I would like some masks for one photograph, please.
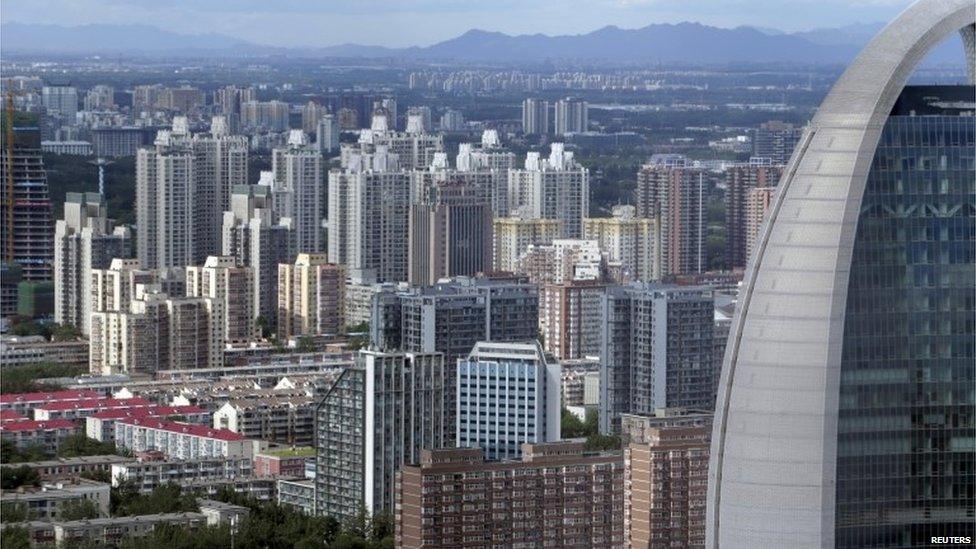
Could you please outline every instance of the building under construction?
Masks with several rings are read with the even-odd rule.
[[[0,164],[0,203],[2,207],[2,224],[0,228],[2,235],[2,256],[4,262],[12,262],[20,265],[24,281],[46,281],[52,279],[53,251],[53,237],[52,206],[40,144],[41,138],[39,128],[7,113],[4,122],[2,157]],[[8,127],[7,123],[13,117],[14,127]]]

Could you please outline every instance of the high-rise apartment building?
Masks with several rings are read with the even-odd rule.
[[[407,119],[406,132],[409,134],[416,134],[429,133],[433,132],[433,122],[432,111],[429,106],[413,106],[408,108],[407,113]],[[395,117],[390,119],[391,128],[395,126]]]
[[[226,119],[232,132],[240,131],[242,110],[242,105],[246,102],[255,100],[255,90],[252,88],[242,88],[231,85],[218,89],[213,92],[213,102],[216,112]]]
[[[278,269],[278,338],[284,338],[295,335],[338,334],[345,330],[344,310],[345,270],[341,265],[329,263],[325,254],[303,254],[298,254],[294,264],[279,264]]]
[[[767,159],[775,165],[784,165],[789,161],[792,154],[803,133],[804,128],[780,121],[770,121],[760,125],[753,133],[753,157]]]
[[[295,253],[317,253],[325,250],[325,241],[322,223],[326,209],[325,204],[324,172],[322,166],[322,155],[316,148],[308,144],[306,135],[298,129],[290,132],[287,147],[274,149],[272,156],[273,190],[274,195],[273,207],[279,217],[291,219],[294,241],[292,248]]]
[[[446,132],[463,131],[465,124],[464,117],[461,111],[452,109],[448,109],[441,115],[439,127],[441,131]]]
[[[121,373],[153,373],[159,370],[184,370],[200,368],[219,367],[222,363],[213,362],[216,347],[222,351],[220,330],[213,328],[211,322],[213,303],[209,298],[171,297],[162,292],[159,284],[136,284],[132,298],[124,309],[99,311],[91,314],[90,355],[90,371],[102,375]],[[122,280],[121,288],[125,287],[128,280]]]
[[[51,280],[53,269],[53,246],[54,226],[52,220],[52,207],[40,143],[40,130],[33,126],[18,126],[16,121],[13,130],[14,140],[10,149],[6,146],[0,148],[0,177],[2,181],[0,188],[0,201],[3,205],[1,238],[3,261],[19,265],[23,280],[31,282]],[[8,183],[13,180],[13,198],[8,197]],[[13,203],[12,212],[7,204]],[[12,151],[12,157],[7,155]]]
[[[128,310],[130,301],[135,298],[137,285],[147,285],[159,282],[155,271],[141,269],[138,259],[113,258],[108,266],[101,268],[93,268],[91,272],[91,312],[123,312]]]
[[[508,205],[508,171],[516,167],[515,154],[502,146],[496,130],[484,130],[479,147],[469,143],[460,143],[458,153],[456,157],[456,171],[462,173],[474,173],[487,175],[490,181],[489,185],[493,217],[506,217],[510,215]]]
[[[84,110],[89,111],[102,111],[114,109],[115,105],[114,95],[115,91],[111,86],[101,85],[95,85],[86,92],[84,103]]]
[[[575,280],[600,280],[605,278],[606,270],[606,263],[604,255],[595,240],[557,239],[550,245],[540,246],[530,245],[517,261],[515,267],[515,272],[524,275],[532,282],[539,285],[558,284]]]
[[[438,353],[416,353],[360,351],[355,366],[345,369],[316,407],[316,445],[315,508],[321,513],[342,520],[355,518],[364,509],[368,516],[383,511],[392,512],[394,507],[395,473],[407,464],[419,463],[422,449],[443,447],[451,441],[445,432],[449,417],[444,396],[454,389],[445,375],[444,356]]]
[[[316,125],[315,131],[316,139],[316,148],[323,154],[332,153],[339,150],[340,140],[340,133],[338,121],[335,115],[330,113],[326,113],[321,115]]]
[[[702,168],[685,166],[682,157],[678,159],[657,157],[640,169],[637,175],[637,188],[635,192],[636,214],[639,218],[657,218],[660,222],[661,276],[700,273],[707,270],[705,250],[706,226],[704,207],[704,198],[709,174]]]
[[[613,207],[611,218],[584,218],[583,223],[583,238],[596,241],[606,257],[608,270],[612,279],[621,282],[658,280],[661,276],[660,218],[637,218],[635,206],[622,205]]]
[[[330,262],[344,265],[353,278],[368,278],[380,282],[398,282],[408,280],[409,254],[409,224],[411,197],[411,173],[398,168],[395,156],[387,154],[385,148],[380,147],[370,160],[369,165],[354,169],[332,170],[329,174],[328,257]]]
[[[54,249],[55,322],[73,325],[84,334],[88,334],[93,295],[92,280],[92,269],[107,269],[114,258],[130,258],[132,251],[132,239],[130,230],[126,227],[114,227],[114,222],[107,218],[107,211],[103,197],[95,193],[68,193],[64,206],[64,218],[57,222],[55,228]]]
[[[753,254],[751,275],[743,282],[724,364],[712,442],[706,542],[711,547],[923,547],[945,540],[945,546],[966,547],[976,535],[973,517],[973,447],[970,441],[976,415],[973,353],[976,280],[974,198],[976,134],[972,86],[905,86],[917,66],[935,46],[961,28],[967,48],[967,66],[972,72],[975,16],[970,0],[946,0],[915,3],[879,32],[838,79],[804,132],[774,198]]]
[[[322,117],[328,113],[328,107],[320,104],[314,101],[310,101],[301,107],[302,129],[306,134],[315,134],[319,123]]]
[[[783,172],[783,166],[751,164],[728,167],[725,171],[726,227],[726,267],[731,269],[744,268],[748,257],[747,246],[749,230],[752,190],[759,188],[775,188]]]
[[[753,254],[759,234],[761,225],[772,203],[775,191],[775,187],[757,187],[749,190],[745,200],[744,213],[744,239],[745,255],[746,261]]]
[[[476,343],[469,356],[456,362],[456,443],[458,447],[474,447],[483,449],[488,459],[511,459],[520,457],[523,443],[537,443],[558,441],[560,437],[561,405],[561,368],[559,363],[546,355],[538,341],[519,343],[502,343],[482,342]]]
[[[545,285],[539,288],[539,329],[546,351],[561,360],[598,356],[600,351],[602,310],[606,284],[596,280],[584,280]]]
[[[277,325],[278,275],[278,264],[292,262],[294,258],[291,248],[293,239],[290,219],[279,219],[272,206],[272,189],[266,185],[236,186],[232,192],[230,210],[225,212],[223,222],[222,255],[234,257],[238,265],[249,267],[253,272],[253,310],[270,328]]]
[[[603,306],[600,360],[601,372],[600,426],[602,432],[617,431],[622,413],[651,414],[657,408],[680,407],[713,410],[714,388],[714,301],[712,290],[708,287],[634,283],[629,285],[608,288]]]
[[[409,279],[410,284],[429,285],[442,278],[473,275],[491,270],[492,254],[492,216],[490,199],[486,195],[484,187],[465,181],[461,178],[454,178],[447,181],[423,186],[415,203],[410,206],[409,240]]]
[[[371,347],[386,350],[402,349],[411,352],[441,352],[450,365],[467,355],[478,341],[505,342],[522,342],[534,340],[538,334],[538,289],[524,278],[516,277],[505,278],[459,277],[426,287],[387,291],[376,295],[370,323]]]
[[[645,430],[642,439],[631,441],[624,451],[625,473],[624,528],[627,547],[649,549],[660,547],[689,548],[705,546],[705,509],[707,494],[709,451],[711,422],[697,426],[671,426],[651,427]]]
[[[76,116],[78,109],[78,96],[77,89],[70,85],[44,85],[41,91],[41,102],[49,116],[55,117],[64,125],[72,126],[76,124]]]
[[[525,215],[536,218],[553,219],[561,221],[561,237],[566,238],[582,238],[582,219],[589,214],[589,170],[576,162],[572,152],[566,151],[562,143],[552,143],[549,157],[543,160],[537,152],[528,152],[523,169],[513,169],[509,171],[508,193],[509,211],[520,211]]]
[[[425,449],[417,463],[403,466],[397,476],[395,528],[397,546],[408,548],[470,547],[624,547],[623,519],[624,482],[623,460],[620,452],[587,452],[580,440],[524,445],[521,460],[485,461],[483,451],[476,449]]]
[[[288,103],[276,100],[264,102],[255,100],[241,102],[241,126],[248,129],[281,132],[288,130],[290,109]]]
[[[156,105],[159,108],[184,115],[191,115],[198,109],[204,106],[205,102],[204,93],[199,89],[188,85],[184,85],[177,88],[164,88],[159,92]]]
[[[253,270],[248,266],[239,266],[233,256],[211,256],[200,266],[187,266],[186,271],[186,296],[210,299],[210,323],[213,330],[210,363],[219,366],[223,364],[223,353],[225,345],[229,343],[246,343],[255,339],[258,333],[253,295]]]
[[[560,237],[561,232],[561,221],[554,219],[539,219],[528,216],[520,217],[496,218],[493,223],[493,266],[495,271],[515,273],[519,259],[530,246],[541,246],[550,245],[556,239]]]
[[[226,120],[215,117],[210,134],[190,135],[185,117],[174,117],[173,130],[160,130],[153,148],[139,149],[136,160],[136,187],[137,253],[143,268],[181,267],[202,262],[208,257],[221,252],[222,213],[229,208],[231,188],[247,183],[247,143],[244,137],[227,135]]]
[[[568,134],[586,132],[588,128],[588,108],[586,102],[576,98],[566,98],[556,101],[554,109],[555,135],[560,136],[564,136]]]
[[[522,108],[522,125],[523,133],[527,135],[544,135],[550,133],[549,112],[549,102],[533,98],[528,98],[523,101]]]
[[[369,163],[365,160],[382,150],[386,154],[395,155],[399,167],[406,170],[419,170],[429,168],[436,153],[444,151],[443,135],[427,133],[421,122],[417,122],[406,132],[398,132],[394,130],[393,122],[385,111],[378,111],[373,115],[371,127],[360,131],[360,137],[356,143],[342,144],[340,148],[341,167],[355,169]],[[414,115],[415,120],[420,115]]]

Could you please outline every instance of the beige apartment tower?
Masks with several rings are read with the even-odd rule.
[[[345,270],[343,266],[329,263],[325,254],[304,254],[298,254],[295,264],[280,264],[278,270],[278,337],[283,338],[295,335],[334,334],[341,333],[345,329],[344,310]]]

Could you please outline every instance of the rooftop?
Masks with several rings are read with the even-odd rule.
[[[73,421],[65,419],[54,419],[56,420],[38,421],[34,420],[14,421],[0,425],[0,431],[6,431],[11,432],[56,429],[72,429],[76,427]]]
[[[151,402],[144,398],[140,397],[136,397],[125,399],[108,398],[102,397],[93,399],[62,401],[56,401],[40,405],[36,409],[52,411],[75,410],[79,410],[105,408],[116,408],[145,407],[154,406]]]
[[[232,431],[224,429],[216,429],[205,426],[184,423],[164,421],[148,418],[125,418],[119,420],[119,424],[131,425],[177,433],[187,434],[195,436],[217,439],[227,441],[244,441],[245,437]]]
[[[315,449],[311,447],[297,447],[291,448],[283,447],[281,448],[270,449],[260,452],[260,455],[265,455],[283,458],[292,457],[311,457],[315,456]]]
[[[64,390],[66,391],[44,392],[20,393],[6,394],[0,395],[0,404],[20,402],[37,402],[71,400],[94,399],[100,398],[102,395],[96,391],[84,390]]]

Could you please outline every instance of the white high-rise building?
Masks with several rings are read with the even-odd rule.
[[[332,113],[326,113],[321,116],[316,127],[316,146],[320,153],[332,153],[339,149],[340,139],[340,134],[338,120]]]
[[[457,361],[457,415],[457,447],[483,447],[488,460],[516,459],[521,457],[521,444],[557,441],[560,437],[561,405],[561,365],[556,361],[547,357],[538,342],[526,343],[478,342],[468,357]]]
[[[51,116],[59,119],[62,124],[72,126],[76,124],[76,116],[78,109],[78,96],[76,87],[68,85],[48,85],[42,87],[41,94],[41,101],[47,112]]]
[[[104,85],[95,85],[87,91],[84,101],[84,110],[89,111],[102,111],[114,109],[115,105],[114,96],[114,88]]]
[[[342,144],[340,148],[341,167],[345,168],[356,169],[363,159],[371,156],[381,149],[388,154],[396,156],[399,167],[406,170],[425,169],[432,165],[436,153],[444,152],[443,136],[424,132],[422,123],[418,115],[413,115],[414,123],[410,125],[407,132],[398,132],[393,130],[392,122],[384,111],[378,111],[372,118],[371,128],[361,130],[357,143]]]
[[[558,136],[564,136],[568,134],[586,132],[588,127],[588,108],[586,102],[575,98],[565,98],[556,102],[554,111],[555,115],[555,134]]]
[[[294,232],[294,243],[292,248],[295,253],[314,253],[324,251],[325,243],[323,228],[323,220],[325,216],[325,189],[321,153],[308,143],[306,135],[300,130],[291,130],[286,147],[274,149],[272,159],[273,189],[273,207],[279,217],[291,219]]]
[[[516,161],[515,154],[502,146],[496,130],[484,130],[480,146],[468,143],[459,143],[459,151],[456,158],[456,166],[457,172],[466,173],[470,172],[487,173],[491,179],[491,204],[494,217],[506,217],[510,215],[508,207],[508,171],[516,167]]]
[[[531,245],[549,245],[561,235],[561,222],[557,220],[532,218],[531,216],[521,216],[517,215],[512,217],[496,218],[493,223],[493,262],[494,270],[502,272],[515,272],[518,260]]]
[[[527,135],[545,135],[550,133],[549,124],[549,102],[533,98],[528,98],[523,101],[522,108],[522,123],[523,133]]]
[[[280,264],[278,268],[278,338],[284,338],[295,335],[336,334],[343,332],[345,328],[344,311],[345,269],[340,265],[328,263],[326,254],[299,254],[294,263]]]
[[[137,254],[144,268],[182,267],[200,262],[220,252],[222,214],[229,206],[230,191],[234,186],[247,183],[247,142],[245,137],[228,135],[225,118],[215,117],[210,134],[190,135],[186,118],[175,116],[172,130],[163,130],[158,133],[154,147],[140,149],[137,154],[136,173]]]
[[[238,265],[250,267],[253,272],[253,307],[255,314],[270,327],[276,326],[277,306],[277,272],[279,263],[292,263],[295,255],[291,249],[293,243],[292,222],[289,218],[279,219],[272,206],[272,190],[266,185],[236,186],[231,197],[231,206],[229,211],[224,212],[222,255],[235,257]]]
[[[132,251],[132,239],[130,230],[126,227],[114,227],[113,220],[106,218],[106,207],[102,196],[95,193],[67,193],[64,209],[64,218],[57,221],[55,228],[54,252],[55,322],[73,325],[84,334],[89,334],[90,316],[92,309],[92,270],[107,268],[114,258],[128,258]]]
[[[412,173],[399,169],[396,157],[387,153],[384,147],[379,147],[373,156],[357,158],[352,164],[357,169],[334,170],[329,173],[328,262],[345,265],[348,275],[358,279],[365,278],[381,282],[398,282],[408,280],[409,220]]]
[[[571,151],[566,151],[562,143],[552,143],[549,157],[543,160],[537,152],[528,152],[524,169],[509,169],[508,188],[509,211],[519,211],[530,217],[561,220],[561,237],[566,238],[581,238],[583,233],[583,218],[589,214],[589,170],[576,162]]]

